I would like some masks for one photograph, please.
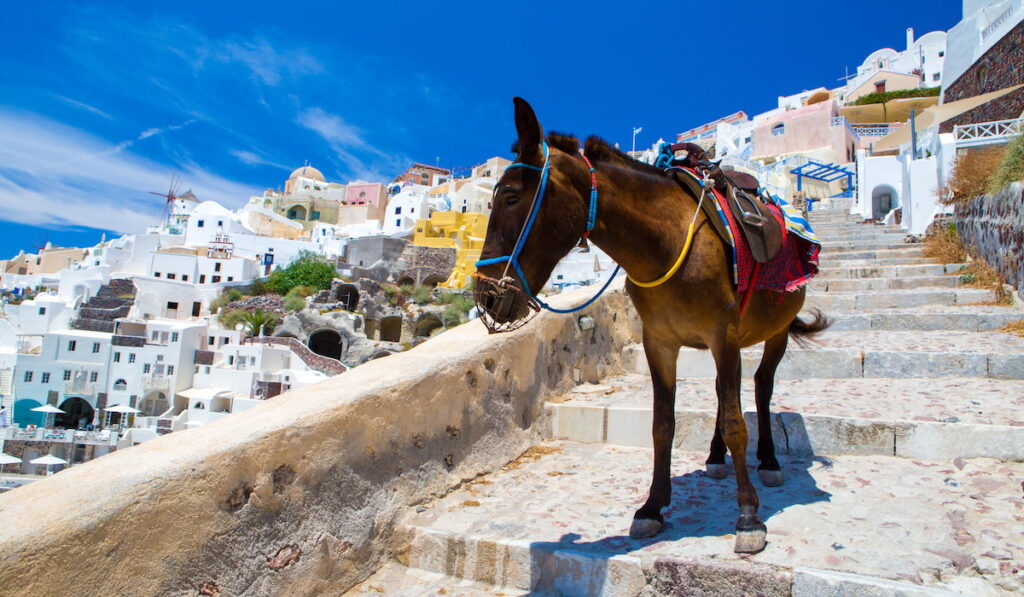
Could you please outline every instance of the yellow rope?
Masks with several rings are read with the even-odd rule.
[[[627,273],[628,279],[634,284],[643,288],[650,288],[659,286],[673,277],[681,267],[689,252],[692,244],[697,216],[701,210],[701,205],[704,199],[706,186],[702,185],[702,193],[696,209],[690,223],[685,242],[681,252],[676,261],[667,273],[655,280],[650,282],[639,282]]]

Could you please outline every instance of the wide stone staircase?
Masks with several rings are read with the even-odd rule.
[[[114,320],[128,315],[135,299],[136,290],[133,282],[128,279],[113,279],[98,289],[96,294],[79,307],[78,317],[71,322],[72,329],[112,333],[115,328]]]
[[[626,347],[629,373],[578,387],[549,406],[550,438],[495,474],[467,481],[460,489],[403,514],[403,534],[395,543],[393,560],[350,594],[445,595],[1004,595],[1024,593],[1024,338],[995,330],[1024,318],[1020,307],[994,304],[990,291],[960,287],[959,264],[933,263],[895,228],[859,222],[847,214],[850,203],[840,200],[810,214],[823,246],[820,274],[809,288],[807,307],[821,307],[835,323],[806,349],[792,344],[779,370],[773,403],[773,434],[786,480],[781,487],[765,487],[753,475],[768,533],[768,548],[753,556],[734,555],[735,478],[717,481],[702,472],[715,419],[714,366],[707,352],[684,349],[679,358],[672,506],[665,511],[667,528],[656,538],[636,542],[627,536],[632,514],[646,497],[651,471],[651,384],[641,346]],[[760,357],[760,347],[743,350],[744,405],[751,434],[750,466],[756,466],[752,376]]]

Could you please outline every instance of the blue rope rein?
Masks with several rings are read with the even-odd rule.
[[[510,255],[481,260],[475,263],[476,268],[503,263],[509,263],[519,277],[525,293],[541,307],[554,313],[565,314],[576,312],[588,307],[600,297],[619,273],[621,267],[617,265],[611,276],[597,293],[581,305],[567,309],[555,308],[536,296],[531,289],[519,262],[519,256],[531,231],[543,201],[550,172],[550,153],[546,140],[542,145],[544,156],[544,162],[542,167],[519,162],[508,165],[505,169],[518,168],[525,168],[541,172],[541,176],[527,221]],[[587,161],[592,181],[587,222],[583,238],[588,237],[596,224],[598,194],[595,168]]]

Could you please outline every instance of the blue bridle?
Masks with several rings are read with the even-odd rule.
[[[587,307],[603,294],[620,270],[620,266],[616,266],[615,270],[599,291],[582,305],[567,309],[559,309],[551,306],[535,295],[530,288],[519,262],[519,258],[542,204],[550,172],[550,153],[546,140],[542,145],[544,157],[543,167],[539,167],[529,164],[518,162],[509,165],[505,169],[524,168],[540,171],[540,181],[533,199],[529,215],[510,255],[481,260],[474,265],[478,268],[485,266],[506,263],[511,265],[519,277],[526,295],[543,308],[552,312],[564,314],[578,311]],[[594,168],[588,164],[592,178],[592,184],[586,228],[583,236],[588,237],[596,223],[596,218],[598,195]]]

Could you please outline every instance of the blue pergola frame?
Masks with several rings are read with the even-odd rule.
[[[847,177],[847,189],[852,191],[853,185],[853,178],[856,173],[844,167],[831,163],[827,164],[808,159],[807,163],[792,169],[790,172],[797,175],[797,190],[802,192],[802,179],[805,177],[829,183]]]

